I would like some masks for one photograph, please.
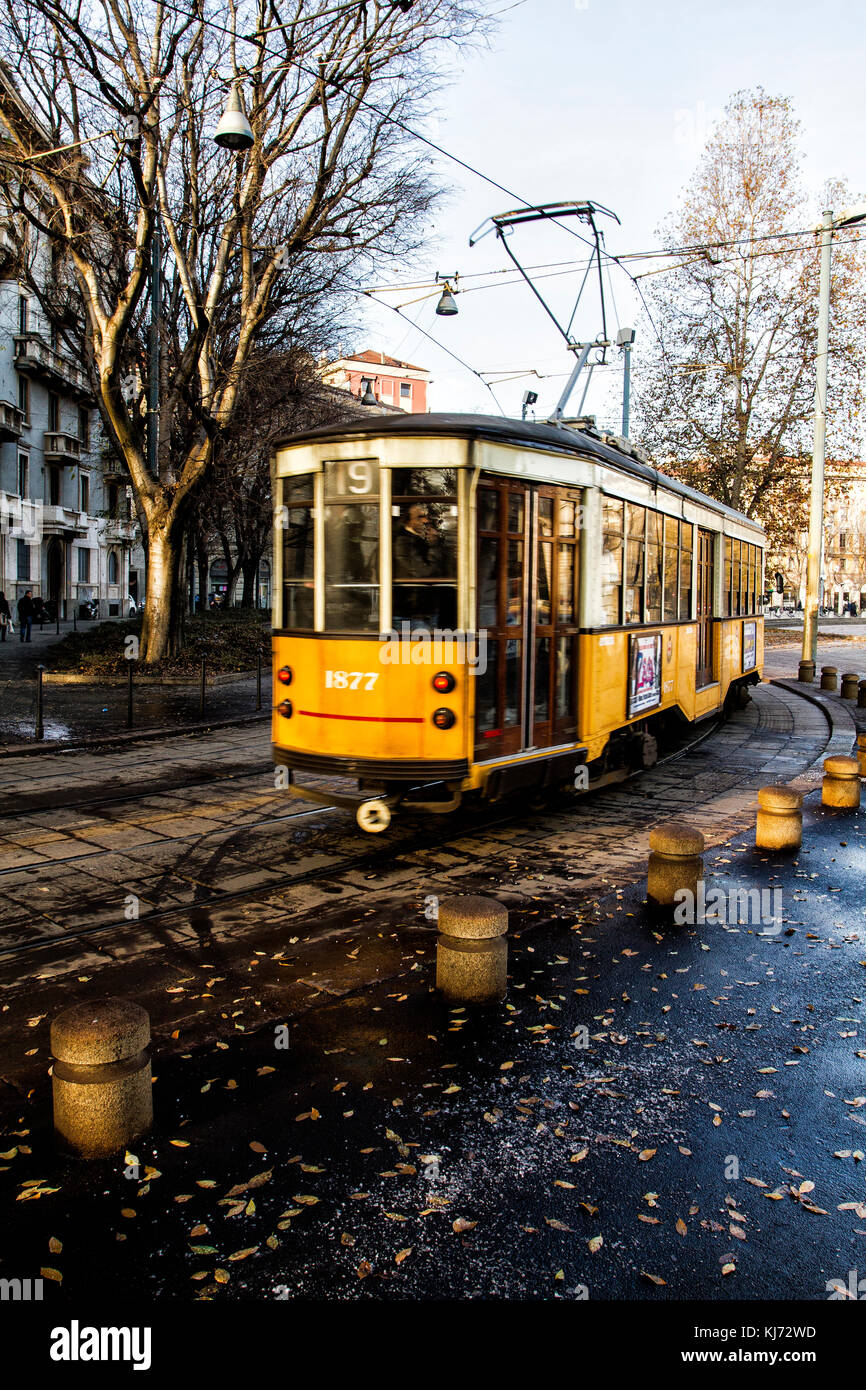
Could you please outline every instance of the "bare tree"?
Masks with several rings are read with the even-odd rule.
[[[763,522],[773,537],[788,537],[801,526],[808,489],[807,456],[811,450],[818,288],[818,244],[812,230],[817,220],[799,185],[798,126],[788,101],[759,91],[737,93],[730,101],[676,212],[663,229],[667,248],[705,248],[682,251],[674,268],[650,279],[648,296],[653,324],[645,324],[646,340],[655,343],[638,374],[636,396],[643,441],[670,472]],[[842,457],[859,447],[858,415],[863,397],[862,331],[866,320],[862,254],[854,232],[836,237],[832,295],[828,446]],[[828,186],[824,205],[839,208],[846,199],[842,186]]]
[[[335,311],[376,257],[404,255],[415,246],[419,223],[437,193],[422,149],[408,138],[404,123],[425,113],[436,89],[444,45],[471,40],[484,26],[473,0],[258,0],[65,0],[0,0],[3,48],[14,78],[0,83],[0,119],[4,128],[3,193],[36,247],[54,246],[60,269],[55,283],[73,290],[61,331],[77,347],[76,303],[83,313],[84,349],[104,427],[127,467],[146,528],[148,583],[141,651],[145,661],[155,661],[180,644],[183,537],[196,495],[212,467],[216,442],[230,431],[245,362],[267,336],[291,346],[300,320],[325,299]],[[148,468],[146,432],[148,280],[155,243],[162,297],[159,443],[155,468]],[[249,153],[231,153],[214,145],[211,136],[232,82],[243,92],[255,141]],[[32,290],[43,294],[34,266]]]

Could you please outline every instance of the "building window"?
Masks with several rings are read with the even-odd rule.
[[[28,379],[23,376],[19,376],[18,381],[18,406],[23,415],[25,423],[29,423],[30,413],[30,384]]]
[[[91,553],[89,549],[78,549],[78,578],[79,582],[89,582],[90,578],[90,557]]]
[[[842,553],[847,549],[847,532],[840,532],[839,539],[839,548]]]
[[[400,384],[400,396],[401,402],[406,401],[410,403],[412,398],[412,388],[411,383],[406,383],[404,382]]]
[[[18,330],[19,334],[27,334],[29,327],[29,302],[26,296],[20,294],[18,304]]]
[[[55,393],[49,393],[48,398],[48,428],[49,432],[57,432],[60,428],[60,414],[59,399]]]
[[[88,409],[80,407],[78,411],[78,437],[83,449],[88,449],[90,445],[90,413]]]
[[[19,452],[18,457],[18,494],[22,499],[29,496],[29,455],[24,452]]]
[[[118,517],[118,485],[114,483],[107,484],[107,513],[110,518],[114,519]]]
[[[47,469],[48,496],[47,499],[50,506],[60,506],[60,470],[54,466]]]
[[[108,583],[115,586],[118,582],[118,560],[116,551],[110,551],[108,558]]]
[[[26,541],[21,540],[17,540],[17,581],[30,581],[30,548]]]
[[[90,495],[89,482],[89,475],[85,473],[80,473],[80,511],[87,513],[89,510]]]

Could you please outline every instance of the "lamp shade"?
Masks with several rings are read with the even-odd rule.
[[[450,289],[450,286],[446,283],[435,310],[436,314],[442,316],[452,316],[458,314],[458,309]]]
[[[243,110],[237,84],[233,84],[225,109],[213,137],[215,142],[222,147],[236,151],[248,150],[254,143],[253,131]]]

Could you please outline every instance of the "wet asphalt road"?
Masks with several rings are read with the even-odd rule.
[[[782,888],[781,930],[737,924],[674,928],[647,915],[641,883],[606,898],[581,921],[579,884],[534,927],[530,905],[513,915],[508,1002],[483,1011],[449,1010],[433,992],[434,927],[382,921],[345,944],[345,956],[382,952],[399,927],[403,973],[302,1014],[290,1024],[288,1050],[277,1049],[275,1025],[195,1054],[156,1057],[156,1131],[133,1149],[140,1165],[138,1181],[117,1165],[59,1161],[50,1143],[47,1085],[39,1089],[2,1136],[3,1275],[43,1276],[57,1306],[110,1298],[225,1301],[333,1298],[344,1300],[515,1299],[827,1299],[827,1283],[866,1266],[866,1151],[864,815],[823,812],[813,792],[807,799],[805,847],[796,861],[754,852],[751,834],[707,855],[708,885]],[[576,1048],[572,1033],[582,1024],[591,1032],[589,1049]],[[15,1201],[37,1178],[45,1195]]]

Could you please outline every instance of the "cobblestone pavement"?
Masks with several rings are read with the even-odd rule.
[[[833,735],[823,710],[790,690],[762,684],[749,707],[682,755],[628,781],[538,812],[510,803],[426,821],[397,816],[385,836],[363,837],[347,810],[316,806],[275,791],[264,731],[257,727],[131,746],[111,753],[77,752],[0,761],[0,790],[6,810],[0,825],[0,1073],[17,1084],[45,1069],[47,1038],[27,1058],[19,1046],[22,1013],[48,1012],[61,990],[64,1002],[122,989],[146,998],[157,1028],[173,1033],[181,1022],[184,1041],[214,1035],[231,1017],[239,985],[233,962],[248,960],[250,949],[281,950],[280,961],[263,961],[258,995],[236,1012],[242,1029],[308,1006],[331,992],[342,994],[401,967],[404,928],[410,940],[428,895],[493,890],[510,908],[540,916],[564,902],[586,901],[642,876],[651,826],[664,819],[687,817],[715,845],[753,821],[756,788],[770,781],[789,781],[807,771],[828,749],[849,751],[855,730],[851,713],[831,697],[839,730]],[[333,967],[332,941],[374,912],[403,925],[354,971]],[[178,999],[166,994],[180,981],[213,974],[205,963],[216,953],[229,973],[192,1008],[185,985]]]

